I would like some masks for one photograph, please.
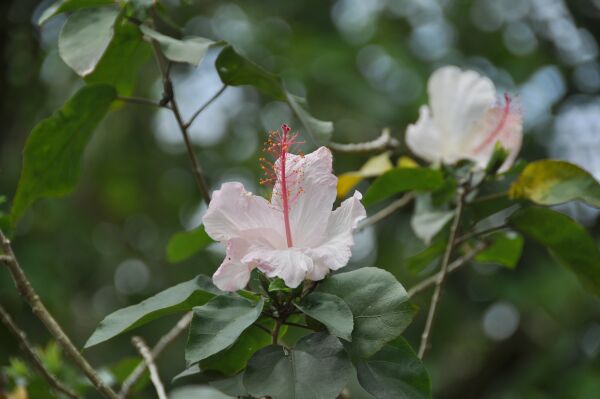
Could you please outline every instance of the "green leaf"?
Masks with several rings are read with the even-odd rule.
[[[363,388],[377,399],[427,399],[432,397],[430,378],[426,369],[410,346],[404,339],[401,338],[386,346],[370,358],[357,363],[357,373],[359,382]]]
[[[354,326],[353,315],[350,309],[344,300],[334,295],[320,292],[314,292],[302,299],[301,303],[296,305],[303,313],[325,325],[331,334],[351,342],[351,336]]]
[[[286,95],[283,89],[281,79],[277,76],[265,70],[261,67],[237,53],[231,46],[227,46],[220,53],[215,63],[216,68],[223,83],[232,86],[250,85],[253,86],[262,93],[281,101],[286,101]]]
[[[84,149],[93,131],[108,111],[111,104],[117,95],[112,87],[105,85],[90,85],[82,88],[64,104],[62,108],[51,116],[43,120],[35,126],[25,145],[22,170],[11,212],[11,220],[14,225],[30,205],[40,198],[62,196],[71,192],[75,186],[79,176],[80,160]]]
[[[105,51],[106,51],[114,35],[114,25],[119,15],[119,10],[112,7],[102,7],[91,9],[83,9],[76,12],[69,17],[62,28],[60,33],[58,42],[59,54],[66,64],[70,67],[79,75],[83,77],[88,75],[93,72]]]
[[[333,275],[322,282],[319,286],[317,292],[333,294],[343,299],[351,309],[354,319],[354,328],[352,333],[351,354],[358,357],[365,358],[375,354],[387,343],[398,337],[411,322],[415,313],[415,308],[408,300],[408,296],[404,288],[391,273],[381,269],[372,267],[365,267],[354,271]]]
[[[243,377],[244,373],[243,372],[234,376],[222,379],[217,379],[210,382],[210,385],[222,392],[228,395],[235,397],[245,397],[249,396],[247,391],[243,384]]]
[[[114,29],[114,35],[108,47],[97,64],[93,72],[85,77],[86,83],[106,83],[114,86],[121,95],[130,95],[133,91],[142,66],[149,58],[151,54],[151,47],[143,38],[139,29],[125,18],[120,17],[115,24]]]
[[[527,199],[535,203],[543,205],[554,205],[575,200],[581,200],[592,206],[600,208],[600,183],[590,174],[576,165],[564,161],[552,160],[543,160],[528,164],[521,174],[511,187],[509,193],[512,198]]]
[[[415,201],[415,211],[411,218],[411,226],[416,236],[423,240],[427,244],[444,228],[453,217],[454,212],[449,210],[445,207],[441,208],[435,207],[432,203],[432,198],[431,194],[424,194],[417,197]]]
[[[204,226],[202,225],[195,229],[190,231],[188,231],[175,233],[170,239],[167,246],[166,254],[167,260],[171,263],[176,263],[184,261],[214,242],[205,231]]]
[[[352,365],[338,338],[324,333],[316,333],[304,337],[299,340],[295,348],[289,350],[281,346],[271,345],[257,352],[249,362],[243,377],[243,384],[251,395],[257,397],[269,396],[273,399],[331,399],[336,397],[346,385],[352,375]]]
[[[517,264],[521,256],[524,242],[523,238],[521,235],[514,232],[498,232],[486,238],[492,241],[492,243],[487,249],[479,253],[475,258],[476,261],[482,263],[490,263],[499,264],[511,269],[513,269]]]
[[[61,13],[75,11],[80,9],[97,7],[107,5],[111,5],[115,4],[115,0],[58,0],[53,4],[46,9],[39,18],[38,23],[40,25],[44,24],[50,18]]]
[[[287,102],[290,107],[304,126],[308,134],[315,143],[325,144],[330,140],[333,130],[333,123],[329,121],[323,121],[314,117],[308,112],[307,107],[306,100],[287,92],[280,77],[265,70],[261,67],[236,52],[231,46],[227,46],[221,52],[216,61],[216,68],[223,83],[230,86],[250,85],[254,87],[262,93],[272,97],[277,100]]]
[[[224,394],[219,391],[215,388],[209,386],[203,385],[190,385],[188,386],[180,387],[175,389],[169,393],[169,399],[174,399],[234,399],[234,397]]]
[[[434,262],[438,260],[444,252],[448,240],[443,237],[445,239],[438,239],[428,247],[422,251],[406,259],[406,265],[407,269],[412,273],[417,274],[425,269]]]
[[[367,191],[363,200],[364,206],[368,206],[388,198],[398,193],[416,190],[423,190],[430,191],[440,189],[444,184],[444,180],[441,171],[427,168],[395,168],[385,173],[374,181]]]
[[[214,298],[203,306],[194,307],[194,317],[192,321],[185,352],[186,363],[190,365],[215,354],[227,348],[236,342],[240,335],[260,317],[264,304],[263,297],[256,303],[235,295],[223,295]]]
[[[119,310],[105,317],[85,344],[85,349],[93,346],[154,320],[174,313],[187,311],[197,306],[204,304],[216,295],[221,293],[212,283],[208,277],[200,275],[193,279],[169,288],[137,304]]]
[[[204,58],[210,46],[214,45],[215,41],[200,37],[187,37],[180,40],[168,36],[158,32],[145,25],[141,25],[140,29],[144,35],[158,42],[165,57],[170,60],[176,62],[188,63],[197,66]]]
[[[209,370],[218,371],[226,375],[233,375],[245,368],[248,361],[254,353],[271,343],[272,337],[266,332],[255,326],[250,326],[241,334],[235,343],[225,350],[220,352],[200,361],[200,367],[204,370]]]
[[[530,207],[519,210],[508,218],[510,226],[546,247],[553,256],[564,266],[576,274],[583,285],[589,290],[597,295],[600,295],[600,252],[594,240],[583,227],[564,214],[549,209],[537,207]]]

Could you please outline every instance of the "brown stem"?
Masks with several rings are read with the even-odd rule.
[[[163,351],[170,344],[185,330],[191,321],[193,316],[193,312],[188,312],[178,321],[176,325],[163,336],[159,340],[152,350],[151,352],[152,358],[156,359]],[[146,363],[142,361],[138,365],[130,375],[125,379],[119,392],[119,399],[125,399],[129,394],[131,390],[143,374],[147,367]]]
[[[274,345],[278,344],[278,339],[280,328],[282,324],[282,322],[280,319],[276,318],[272,333],[271,332],[272,338],[272,344]]]
[[[138,97],[118,96],[117,99],[123,101],[127,103],[145,105],[147,105],[159,107],[164,107],[168,108],[168,106],[166,105],[161,104],[160,102],[145,98]]]
[[[149,369],[151,381],[154,386],[157,393],[159,399],[167,399],[166,393],[158,372],[158,369],[155,363],[152,355],[149,348],[141,337],[134,336],[132,339],[132,342],[142,357],[148,369]]]
[[[97,391],[101,393],[105,398],[112,399],[118,399],[117,395],[109,386],[104,383],[93,368],[82,355],[49,312],[32,286],[19,264],[16,258],[9,241],[0,229],[0,240],[5,256],[1,259],[7,267],[20,294],[31,308],[33,312],[42,322],[58,343],[63,350],[78,368],[85,374]]]
[[[431,301],[425,327],[421,337],[421,341],[418,354],[420,359],[422,360],[428,347],[428,343],[438,304],[441,297],[443,285],[447,274],[450,261],[454,247],[463,210],[464,204],[464,199],[466,190],[464,186],[458,188],[457,201],[457,206],[455,212],[454,219],[451,227],[449,240],[444,254],[440,271],[436,277],[436,286]]]
[[[17,339],[22,350],[29,358],[33,366],[48,383],[58,392],[72,399],[79,399],[79,396],[74,393],[71,389],[66,386],[53,374],[46,368],[28,340],[26,334],[13,321],[11,317],[5,309],[0,304],[0,319],[5,326],[15,337]]]
[[[288,322],[287,321],[282,324],[284,324],[290,326],[306,329],[314,331],[318,331],[313,328],[307,325],[301,324],[300,323]]]
[[[227,87],[228,86],[224,84],[218,92],[216,93],[203,105],[194,113],[187,123],[185,123],[185,127],[188,128],[192,125],[195,119],[213,102],[224,92]]]

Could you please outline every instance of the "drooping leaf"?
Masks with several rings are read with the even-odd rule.
[[[244,373],[242,372],[231,377],[219,379],[210,382],[211,386],[228,395],[235,397],[245,397],[249,396],[247,390],[243,384],[243,377]]]
[[[320,292],[313,292],[302,300],[297,306],[303,313],[325,325],[331,334],[351,342],[351,336],[354,326],[353,315],[350,309],[344,300],[334,295]]]
[[[364,196],[363,203],[368,206],[390,197],[398,193],[416,190],[422,190],[429,191],[438,189],[442,187],[444,182],[442,173],[438,170],[426,168],[395,168],[385,173],[375,180]]]
[[[330,140],[333,130],[333,123],[329,121],[322,121],[312,116],[308,111],[305,99],[294,95],[290,93],[286,90],[280,77],[263,69],[263,68],[239,54],[231,46],[227,46],[221,52],[216,61],[216,68],[223,83],[230,86],[250,85],[254,87],[262,93],[272,97],[277,100],[287,102],[290,107],[304,126],[310,138],[317,144],[325,144]]]
[[[195,229],[190,231],[188,231],[175,233],[170,239],[167,246],[166,254],[167,260],[171,263],[176,263],[184,261],[214,242],[205,231],[204,226],[202,225]]]
[[[353,188],[365,178],[374,177],[378,176],[393,168],[393,165],[390,160],[390,152],[385,152],[385,153],[372,157],[357,171],[345,173],[339,176],[338,180],[337,189],[338,197],[341,198],[345,197]]]
[[[77,11],[70,16],[63,26],[60,33],[58,42],[59,54],[66,64],[70,67],[79,75],[84,77],[93,72],[104,53],[107,49],[114,35],[114,25],[119,15],[119,10],[113,7],[102,7],[98,8],[88,8]]]
[[[543,160],[529,163],[511,187],[509,193],[512,198],[523,198],[542,205],[554,205],[575,200],[581,200],[592,206],[600,208],[600,183],[589,173],[577,166],[566,161],[552,160]]]
[[[595,294],[600,296],[600,252],[594,240],[583,227],[566,215],[546,208],[534,207],[528,207],[515,212],[508,220],[510,226],[546,247],[553,256],[564,266],[576,274],[583,286]]]
[[[72,191],[76,184],[79,174],[80,160],[84,149],[94,129],[104,117],[116,96],[116,92],[112,87],[105,85],[90,85],[82,88],[64,104],[62,108],[51,116],[43,120],[35,126],[25,145],[22,170],[11,212],[11,220],[13,224],[20,218],[29,206],[41,197],[53,197],[65,195]]]
[[[249,362],[243,377],[243,383],[250,394],[256,397],[268,396],[274,399],[318,399],[335,398],[343,389],[352,375],[352,365],[342,345],[336,337],[323,333],[316,333],[301,338],[293,349],[289,350],[281,346],[271,345],[257,352]]]
[[[354,271],[333,275],[322,282],[316,292],[333,294],[343,299],[349,306],[354,318],[354,327],[350,346],[352,355],[361,358],[369,357],[378,351],[387,343],[398,337],[411,322],[415,313],[415,308],[408,300],[407,292],[391,273],[379,268],[371,267],[365,267]]]
[[[236,295],[222,295],[214,298],[203,306],[194,307],[194,317],[191,325],[185,352],[186,361],[188,365],[198,362],[223,350],[234,344],[243,332],[259,319],[264,305],[264,298],[255,303]]]
[[[182,39],[176,39],[156,31],[145,25],[141,25],[140,29],[144,35],[158,42],[165,57],[171,61],[187,63],[197,66],[202,61],[208,50],[215,42],[209,39],[198,37],[186,37]]]
[[[272,338],[268,333],[255,326],[250,326],[241,334],[234,344],[222,351],[200,361],[200,367],[204,370],[209,370],[218,371],[226,375],[233,375],[245,368],[248,361],[254,353],[271,343]],[[268,322],[263,324],[268,326]]]
[[[151,54],[151,49],[150,44],[143,40],[142,34],[136,26],[123,17],[119,17],[116,22],[114,28],[114,35],[108,47],[95,67],[93,72],[84,78],[87,83],[105,83],[114,86],[121,95],[130,95],[133,91],[142,66],[149,58]]]
[[[208,277],[200,275],[192,280],[177,285],[167,289],[137,304],[119,310],[105,317],[85,344],[85,349],[93,346],[159,318],[174,313],[188,311],[197,306],[204,304],[216,295],[222,294],[212,283]]]
[[[38,25],[42,25],[49,19],[56,15],[61,13],[75,11],[80,9],[97,7],[107,5],[115,4],[115,0],[59,0],[51,5],[43,12],[38,21]]]
[[[385,346],[377,353],[368,359],[362,361],[357,364],[358,380],[363,388],[377,399],[427,399],[432,397],[431,384],[430,378],[426,369],[408,343],[404,339],[400,338],[392,343]]]
[[[520,234],[510,231],[512,232],[498,232],[487,238],[491,241],[491,245],[486,249],[478,254],[475,258],[476,261],[482,263],[490,263],[499,264],[511,269],[516,266],[521,256],[524,242],[523,238]]]
[[[415,211],[411,218],[411,226],[416,236],[423,240],[427,244],[445,227],[452,218],[455,213],[445,207],[435,207],[432,203],[432,198],[431,194],[422,194],[417,197],[415,201]]]

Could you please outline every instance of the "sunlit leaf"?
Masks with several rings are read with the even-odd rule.
[[[428,245],[431,241],[446,225],[452,219],[454,212],[444,207],[435,207],[432,203],[432,194],[424,194],[417,197],[415,203],[416,203],[414,213],[411,219],[411,226],[416,236],[423,240]]]
[[[353,316],[352,312],[344,300],[334,295],[320,292],[313,292],[302,300],[297,306],[303,313],[325,325],[331,334],[351,342],[351,336],[354,326]]]
[[[499,264],[512,269],[516,266],[521,256],[524,242],[523,238],[521,235],[514,232],[498,232],[486,238],[491,241],[491,245],[486,249],[478,254],[475,258],[476,261],[482,263],[490,263]]]
[[[306,99],[289,93],[286,93],[287,102],[304,126],[307,132],[316,144],[327,144],[330,140],[334,129],[332,121],[325,121],[317,119],[309,113]]]
[[[262,298],[256,303],[235,295],[222,295],[214,298],[205,304],[194,308],[194,317],[192,321],[185,352],[186,363],[189,365],[209,357],[227,348],[236,342],[240,335],[260,317],[265,302]]]
[[[58,46],[60,55],[67,65],[73,69],[77,74],[83,77],[92,73],[108,47],[114,35],[114,25],[119,15],[119,10],[112,7],[102,7],[100,8],[88,8],[77,11],[69,17],[63,26],[59,36]]]
[[[301,338],[293,349],[289,349],[276,345],[271,345],[257,352],[249,362],[243,377],[243,383],[249,393],[255,397],[262,397],[267,396],[273,399],[298,399],[335,398],[346,385],[352,375],[352,365],[342,345],[336,337],[323,333],[316,333]]]
[[[583,227],[564,214],[546,208],[534,207],[528,207],[515,212],[508,220],[511,226],[546,247],[553,256],[564,266],[574,272],[585,287],[596,295],[600,295],[600,252],[595,241]]]
[[[49,19],[56,15],[61,13],[75,11],[80,9],[97,7],[107,5],[115,4],[115,0],[59,0],[51,5],[43,12],[38,21],[38,25],[42,25]]]
[[[212,40],[200,37],[186,37],[182,39],[176,39],[158,32],[145,25],[139,26],[144,35],[158,42],[165,57],[171,61],[187,63],[197,66],[202,61],[210,47],[216,43]]]
[[[600,207],[600,183],[590,174],[576,165],[564,161],[554,160],[542,160],[528,164],[516,181],[512,185],[509,193],[512,198],[523,198],[542,205],[554,205],[575,200],[581,200],[594,207]]]
[[[317,292],[333,294],[344,300],[349,306],[354,318],[354,328],[352,334],[352,341],[349,345],[353,357],[367,358],[377,352],[387,343],[399,336],[408,325],[412,322],[416,309],[408,300],[408,296],[405,289],[392,274],[382,269],[371,267],[364,267],[354,271],[336,274],[323,281],[319,286]]]
[[[343,198],[359,183],[365,178],[380,176],[382,174],[393,168],[393,165],[390,160],[390,152],[385,152],[385,153],[372,157],[357,171],[345,173],[339,176],[338,180],[337,189],[338,197]]]
[[[116,96],[116,92],[112,87],[105,85],[88,85],[81,89],[63,105],[61,109],[35,126],[25,145],[22,171],[11,211],[11,220],[14,225],[30,205],[40,198],[45,197],[55,197],[65,195],[71,192],[75,186],[79,176],[80,160],[84,149],[93,131],[105,115]]]
[[[388,198],[398,193],[416,190],[432,191],[438,189],[443,186],[444,182],[442,173],[438,170],[426,168],[395,168],[385,173],[374,181],[364,196],[363,203],[368,206]]]
[[[221,294],[219,290],[213,286],[209,278],[200,274],[194,279],[169,288],[137,304],[119,310],[105,317],[85,344],[86,348],[99,344],[127,331],[137,328],[153,320],[175,313],[188,311],[197,306],[203,305],[216,295]]]
[[[195,229],[190,231],[188,231],[175,233],[170,239],[167,246],[166,255],[168,261],[172,263],[176,263],[184,261],[214,242],[205,231],[204,226],[202,225]]]

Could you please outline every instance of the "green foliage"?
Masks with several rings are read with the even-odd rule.
[[[175,233],[170,239],[167,246],[166,253],[167,260],[171,263],[178,263],[188,259],[209,245],[214,242],[205,231],[204,226],[202,225],[195,229],[190,231],[188,231]]]
[[[170,37],[158,32],[147,26],[141,24],[140,28],[143,34],[149,38],[158,42],[165,57],[170,60],[176,62],[188,63],[192,65],[197,66],[202,61],[210,47],[216,43],[214,41],[200,37],[187,37],[180,40]]]
[[[600,183],[590,174],[576,165],[564,161],[550,160],[542,160],[528,164],[516,181],[512,185],[509,193],[512,198],[524,198],[541,205],[554,205],[575,200],[581,200],[592,206],[600,207]]]
[[[202,398],[209,399],[233,399],[233,397],[224,394],[213,388],[209,386],[191,385],[177,388],[171,392],[170,391],[169,398],[172,399],[198,399]]]
[[[112,7],[101,7],[99,8],[88,8],[77,11],[70,16],[63,26],[59,36],[58,46],[60,55],[67,65],[73,69],[77,74],[83,77],[91,74],[107,49],[114,35],[114,26],[119,15],[119,10]]]
[[[262,298],[256,303],[235,295],[222,295],[214,298],[204,305],[193,308],[194,316],[191,326],[185,352],[186,361],[189,365],[209,357],[225,349],[234,344],[240,335],[260,317],[265,302]]]
[[[515,212],[509,219],[509,224],[515,229],[523,233],[547,248],[552,255],[563,265],[575,273],[585,287],[596,295],[600,295],[600,252],[595,242],[583,227],[564,214],[546,208],[534,207],[528,207]]]
[[[427,371],[424,366],[410,346],[404,339],[400,338],[384,346],[380,351],[368,359],[362,361],[357,364],[357,371],[358,379],[362,387],[377,399],[426,399],[432,397],[431,382]]]
[[[432,194],[422,194],[417,197],[415,201],[415,210],[411,219],[411,226],[416,236],[420,238],[426,243],[430,243],[431,241],[449,222],[453,218],[454,212],[446,207],[437,207],[432,204]]]
[[[94,129],[107,113],[111,104],[115,98],[116,92],[112,87],[105,85],[88,85],[81,89],[63,105],[63,107],[51,116],[37,124],[26,142],[23,157],[23,168],[11,212],[11,220],[14,225],[30,205],[40,198],[61,196],[70,193],[75,186],[79,176],[80,160],[84,149]]]
[[[376,353],[387,343],[398,337],[411,322],[416,311],[415,307],[408,301],[408,296],[404,288],[391,273],[381,269],[372,267],[364,267],[354,271],[334,275],[324,281],[319,285],[318,292],[331,294],[343,299],[351,309],[354,319],[354,328],[352,334],[352,341],[348,346],[353,357],[366,358]]]
[[[99,344],[125,332],[141,326],[160,317],[179,312],[188,311],[197,306],[203,305],[216,295],[222,293],[213,286],[209,278],[205,276],[200,275],[195,278],[167,289],[137,304],[119,310],[105,317],[85,344],[86,348]]]
[[[440,258],[443,253],[445,249],[447,244],[447,240],[443,239],[438,239],[429,246],[420,252],[410,257],[406,261],[406,266],[408,270],[412,273],[419,273],[425,269],[434,262]]]
[[[74,11],[86,8],[90,8],[97,7],[105,5],[111,5],[115,3],[114,0],[58,0],[44,11],[38,20],[38,24],[41,25],[45,23],[49,19],[56,15],[61,13]]]
[[[352,340],[351,336],[354,326],[353,316],[352,312],[344,300],[334,295],[321,292],[313,292],[302,300],[297,306],[301,311],[310,317],[324,324],[331,334],[348,341]]]
[[[346,385],[352,374],[352,364],[338,339],[325,333],[316,333],[301,338],[293,349],[287,349],[281,346],[273,345],[266,347],[255,354],[249,362],[243,377],[243,383],[250,394],[256,397],[268,396],[274,399],[300,399],[333,398],[340,393]]]
[[[524,242],[522,235],[512,232],[497,232],[486,239],[491,240],[491,245],[486,249],[478,254],[474,259],[478,262],[499,264],[511,269],[515,268],[521,256],[523,248]]]
[[[282,81],[278,76],[271,73],[236,52],[232,46],[226,46],[216,60],[216,68],[223,83],[231,86],[250,85],[254,87],[262,93],[278,100],[287,102],[290,107],[304,126],[311,139],[317,144],[326,144],[331,138],[333,131],[333,123],[329,121],[322,121],[312,116],[308,111],[305,99],[287,92]]]
[[[363,202],[366,206],[372,205],[378,202],[386,199],[398,193],[416,190],[423,190],[430,191],[438,189],[442,187],[444,183],[444,179],[441,171],[427,168],[395,168],[378,177],[369,188],[364,197]]]

